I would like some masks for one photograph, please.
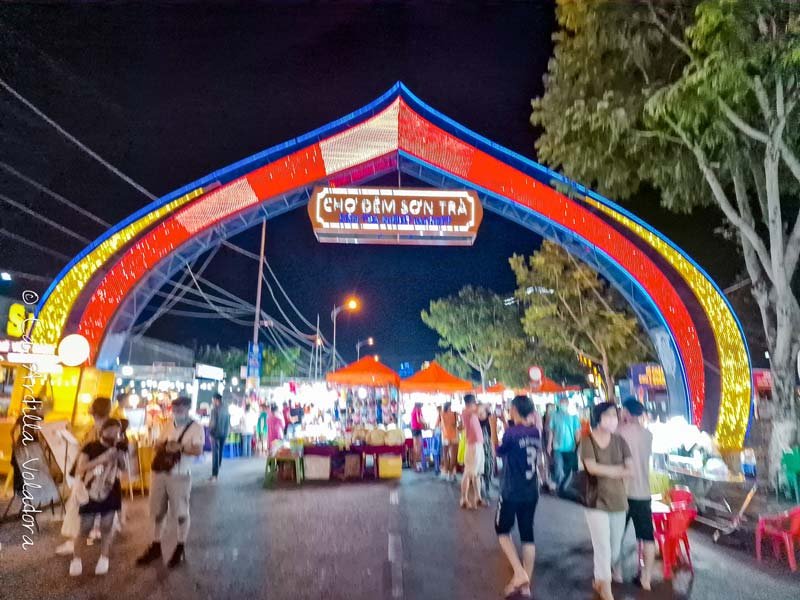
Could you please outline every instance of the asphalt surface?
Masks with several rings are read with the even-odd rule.
[[[492,508],[471,512],[457,509],[458,485],[404,471],[402,482],[334,483],[262,489],[263,458],[225,462],[219,483],[208,483],[209,464],[197,465],[192,500],[192,524],[185,564],[172,572],[162,565],[141,569],[132,564],[148,542],[146,503],[141,497],[129,503],[129,521],[112,549],[111,571],[104,578],[92,575],[97,549],[89,550],[82,577],[69,578],[67,558],[53,556],[60,524],[45,513],[32,547],[22,550],[22,526],[17,522],[0,525],[0,600],[56,600],[267,599],[394,600],[499,599],[510,572],[495,542]],[[794,575],[774,559],[758,565],[750,551],[713,544],[707,532],[693,531],[691,537],[695,576],[683,570],[670,582],[658,581],[649,595],[630,585],[615,587],[616,599],[653,599],[680,598],[734,600],[758,598],[773,600],[800,600],[800,573]],[[580,508],[544,495],[538,507],[535,526],[537,547],[534,599],[591,599],[591,547]],[[174,543],[174,528],[164,541],[169,550]]]

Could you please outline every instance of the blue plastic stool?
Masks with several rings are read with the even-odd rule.
[[[223,448],[223,458],[232,458],[239,457],[241,453],[240,448],[240,444],[241,440],[239,435],[231,433],[226,440],[225,444]]]
[[[422,451],[422,455],[423,469],[427,470],[428,460],[429,458],[433,460],[435,473],[439,474],[440,470],[441,456],[441,437],[438,432],[429,438],[423,438]]]

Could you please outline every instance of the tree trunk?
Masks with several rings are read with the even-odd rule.
[[[769,444],[767,469],[771,485],[775,484],[780,469],[783,453],[790,450],[797,442],[797,417],[795,405],[795,383],[796,379],[795,368],[796,345],[789,340],[781,340],[782,337],[790,338],[793,333],[778,325],[775,347],[770,349],[776,355],[770,354],[772,379],[772,433]],[[778,322],[782,320],[779,315]]]
[[[616,400],[614,379],[612,374],[607,356],[603,355],[602,358],[602,363],[603,375],[606,391],[606,396],[605,400],[608,402],[615,402]]]

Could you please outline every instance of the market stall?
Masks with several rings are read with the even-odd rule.
[[[286,462],[296,459],[295,477],[311,480],[345,479],[358,479],[370,476],[377,478],[396,478],[401,476],[403,448],[403,434],[398,425],[400,418],[400,408],[397,396],[400,379],[397,373],[371,355],[329,374],[325,378],[334,387],[336,394],[332,408],[332,427],[324,429],[302,429],[297,432],[290,446],[277,449],[273,458]],[[268,474],[273,462],[272,456],[268,462]]]
[[[447,401],[452,401],[454,410],[458,411],[463,404],[462,394],[472,391],[473,383],[455,376],[448,372],[435,361],[431,361],[426,368],[401,381],[400,390],[403,400],[404,414],[410,414],[411,409],[416,402],[421,402],[424,421],[431,425],[437,421],[438,409]]]
[[[732,464],[730,460],[725,460],[712,437],[681,417],[674,417],[665,422],[654,421],[647,426],[653,434],[653,471],[656,477],[660,476],[669,481],[669,485],[683,485],[691,491],[698,509],[697,521],[714,528],[714,541],[721,535],[731,534],[740,527],[757,490],[756,480],[745,477],[740,464]]]

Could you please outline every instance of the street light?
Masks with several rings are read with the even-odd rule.
[[[360,354],[361,348],[365,345],[370,346],[370,347],[374,345],[374,338],[370,337],[365,340],[362,340],[358,342],[356,346],[357,352],[357,359],[360,359]]]
[[[342,306],[334,306],[334,307],[331,313],[331,317],[333,324],[332,362],[332,370],[336,371],[336,351],[337,317],[343,310],[356,311],[360,307],[358,299],[354,297],[349,297]]]
[[[0,275],[0,280],[5,281],[11,281],[12,279],[10,273],[3,271]]]

